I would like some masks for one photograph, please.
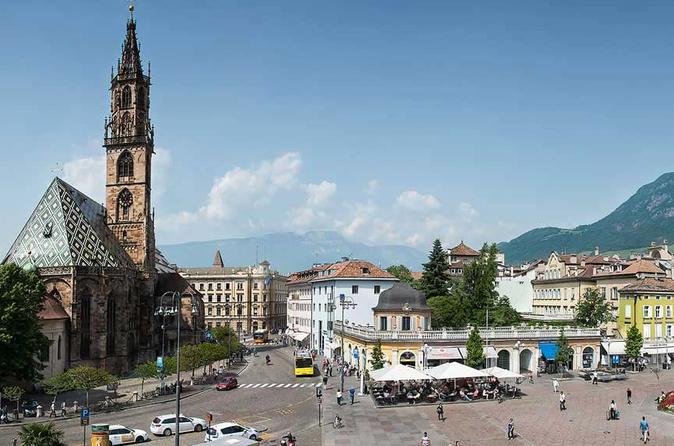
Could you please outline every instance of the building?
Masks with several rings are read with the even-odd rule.
[[[517,269],[513,268],[505,269],[502,274],[496,276],[495,289],[499,295],[508,298],[512,307],[517,311],[521,313],[531,313],[534,296],[534,291],[531,282],[536,279],[541,272],[545,265],[545,261],[539,260],[539,261],[529,264]]]
[[[288,298],[287,305],[287,330],[286,334],[291,338],[293,343],[300,346],[314,345],[314,335],[312,323],[312,311],[313,303],[311,282],[326,265],[314,265],[311,269],[292,273],[289,277],[287,283]]]
[[[644,339],[643,354],[652,358],[652,362],[664,363],[669,355],[674,353],[674,309],[674,280],[666,277],[645,277],[621,288],[619,292],[618,330],[622,338],[626,339],[629,328],[634,325],[640,330]],[[624,341],[614,341],[603,347],[613,355],[624,355]]]
[[[14,263],[39,275],[46,287],[45,310],[41,315],[44,333],[55,342],[43,359],[47,367],[47,375],[75,366],[84,365],[107,369],[117,375],[132,370],[139,361],[153,360],[157,350],[156,322],[154,314],[157,303],[156,286],[160,276],[168,272],[158,270],[151,200],[151,176],[154,147],[154,129],[150,122],[150,75],[145,73],[141,61],[135,21],[132,17],[128,20],[121,58],[111,80],[111,116],[105,122],[104,144],[106,155],[106,199],[105,208],[58,177],[52,181],[2,262]],[[192,327],[186,326],[191,330],[199,330],[201,314]]]
[[[449,272],[450,276],[461,276],[463,272],[463,265],[472,262],[480,256],[480,253],[472,248],[464,244],[463,240],[457,245],[449,250],[449,261],[450,265]]]
[[[242,267],[225,267],[219,250],[217,250],[212,267],[200,267],[180,268],[178,273],[202,295],[205,311],[205,323],[209,328],[227,326],[242,334],[249,334],[259,329],[280,330],[286,327],[287,290],[286,285],[287,277],[272,269],[269,262],[263,261],[257,265]]]
[[[358,367],[371,369],[371,356],[374,345],[380,341],[386,365],[404,364],[420,369],[454,361],[463,362],[467,356],[466,343],[471,329],[453,330],[430,330],[430,324],[432,315],[424,294],[405,284],[397,284],[388,290],[381,293],[377,304],[373,309],[374,325],[360,325],[336,321],[335,326],[336,353],[341,354],[341,346],[343,341],[345,360]],[[554,358],[558,348],[556,342],[562,332],[556,328],[502,327],[481,328],[481,336],[485,340],[484,351],[487,363],[519,373],[529,373],[543,367]],[[564,332],[574,353],[569,365],[570,369],[593,368],[599,363],[600,333],[596,328],[566,328]]]

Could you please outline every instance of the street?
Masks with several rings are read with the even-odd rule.
[[[269,347],[258,348],[258,357],[248,356],[250,363],[238,379],[240,387],[230,391],[218,392],[211,388],[204,392],[181,400],[181,411],[184,415],[206,419],[208,413],[213,413],[213,423],[232,421],[263,431],[263,444],[271,444],[289,430],[298,437],[299,444],[321,444],[315,393],[315,385],[320,382],[320,377],[304,378],[294,378],[293,348]],[[90,423],[119,424],[148,431],[151,420],[158,415],[175,413],[175,400],[162,403],[124,410],[116,413],[92,414]],[[69,445],[81,445],[83,429],[78,419],[55,421],[65,433],[65,442]],[[11,445],[21,426],[3,425],[0,429],[0,445]],[[205,432],[181,434],[181,445],[189,446],[203,442]],[[174,437],[163,438],[150,434],[152,445],[174,445]],[[272,357],[272,365],[266,366],[264,358],[267,353]],[[87,439],[91,429],[87,428]]]

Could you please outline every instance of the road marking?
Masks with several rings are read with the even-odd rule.
[[[260,386],[262,384],[256,384],[252,386],[252,388],[256,388]]]
[[[253,384],[244,384],[239,387],[241,388],[247,388],[251,386]]]
[[[318,382],[320,383],[316,383],[315,386],[316,387],[322,386],[320,385],[323,383]]]
[[[292,386],[292,383],[288,384],[287,383],[284,387],[284,388],[288,388],[288,387]]]
[[[266,387],[270,384],[267,383],[263,384],[259,387],[262,388]]]
[[[299,386],[301,385],[298,383],[296,384],[295,385],[294,383],[293,388],[295,388]]]

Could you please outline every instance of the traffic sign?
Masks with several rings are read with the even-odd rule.
[[[162,370],[163,368],[163,358],[162,356],[158,356],[156,362],[156,366],[158,370]]]
[[[81,425],[85,426],[89,424],[89,417],[90,415],[89,408],[85,407],[83,407],[80,413],[80,417]]]

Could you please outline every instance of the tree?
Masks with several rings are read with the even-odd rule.
[[[231,351],[229,354],[233,353],[239,350],[240,347],[239,340],[236,335],[236,334],[232,328],[228,326],[220,326],[212,329],[211,333],[216,342],[216,343],[227,346],[228,350],[231,345]]]
[[[611,306],[601,294],[597,288],[593,288],[585,291],[583,297],[577,305],[576,308],[576,324],[587,327],[597,327],[604,323],[608,322],[611,318]]]
[[[472,262],[468,263],[463,266],[463,273],[455,294],[459,299],[465,310],[468,315],[469,322],[478,326],[482,326],[486,325],[487,309],[493,314],[498,298],[498,294],[495,288],[495,280],[497,272],[496,258],[497,250],[495,245],[489,245],[485,244],[480,251],[480,256]],[[501,325],[502,321],[498,321],[492,316],[490,320],[491,325]]]
[[[147,379],[158,378],[160,377],[160,373],[157,369],[156,363],[151,361],[137,365],[134,372],[137,377],[141,378],[141,397],[144,392],[144,381]]]
[[[436,239],[433,244],[433,247],[429,255],[429,261],[423,265],[423,270],[422,277],[419,284],[421,290],[425,292],[427,298],[446,295],[448,291],[450,281],[448,271],[450,267],[447,253],[442,246],[440,240]]]
[[[2,396],[12,401],[16,401],[16,406],[17,414],[19,411],[21,398],[25,392],[21,387],[15,386],[10,386],[2,388]]]
[[[406,282],[413,286],[416,286],[417,282],[413,277],[410,270],[404,265],[400,264],[401,265],[391,265],[385,270],[397,278],[402,282]]]
[[[68,370],[60,374],[54,376],[44,381],[44,387],[50,393],[62,392],[74,390],[78,390],[86,392],[86,405],[89,406],[89,391],[97,387],[114,383],[118,381],[116,377],[105,370],[91,367],[80,366]]]
[[[485,359],[482,339],[480,335],[477,327],[473,327],[466,344],[467,355],[466,362],[467,366],[475,368],[482,368],[484,364]]]
[[[371,358],[372,367],[375,371],[384,367],[384,356],[382,350],[381,343],[381,339],[377,339],[372,351]]]
[[[0,265],[0,381],[10,378],[29,381],[34,381],[41,378],[39,371],[44,367],[37,359],[43,351],[49,347],[49,340],[41,333],[38,313],[43,307],[43,299],[45,292],[45,288],[36,273],[26,271],[14,264]]]
[[[440,329],[449,327],[457,329],[465,327],[468,320],[464,307],[456,296],[437,296],[426,301],[432,312],[432,317],[431,321],[433,329]]]
[[[565,335],[563,327],[560,332],[560,335],[557,341],[558,350],[555,357],[555,361],[557,362],[558,366],[561,366],[562,375],[566,375],[566,368],[573,354],[573,350],[570,346],[567,338]]]
[[[522,319],[520,314],[511,306],[508,298],[504,296],[500,297],[497,297],[493,309],[489,312],[490,322],[490,326],[511,326],[519,324]]]
[[[19,434],[22,446],[65,446],[62,440],[64,435],[62,431],[55,426],[54,422],[40,423],[35,422],[21,426],[21,430]]]
[[[633,360],[633,368],[636,363],[636,359],[640,356],[643,345],[644,339],[642,334],[636,326],[637,325],[632,325],[627,332],[627,336],[625,344],[625,353],[627,357]]]

